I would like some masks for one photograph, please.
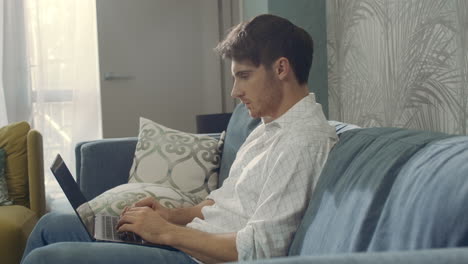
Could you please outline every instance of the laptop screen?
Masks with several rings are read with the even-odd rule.
[[[80,190],[78,185],[75,181],[71,173],[64,162],[61,156],[57,155],[56,159],[51,167],[51,169],[54,175],[65,194],[71,205],[80,219],[83,224],[86,228],[91,238],[93,238],[94,234],[94,225],[95,217],[94,213],[89,205],[87,200],[84,196]]]

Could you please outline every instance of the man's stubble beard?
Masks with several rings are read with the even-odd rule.
[[[264,114],[271,115],[276,113],[274,112],[270,112],[274,110],[277,111],[280,104],[281,104],[283,97],[283,92],[280,88],[280,86],[279,82],[275,82],[273,78],[270,78],[271,81],[267,84],[268,90],[269,88],[269,93],[267,93],[267,97],[265,99],[265,109],[269,109],[270,113],[266,113]]]

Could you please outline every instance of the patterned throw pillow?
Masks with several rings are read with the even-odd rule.
[[[5,205],[10,205],[13,203],[9,200],[7,184],[5,177],[5,158],[6,160],[5,154],[6,156],[5,150],[0,148],[0,206]]]
[[[168,128],[144,118],[140,118],[140,130],[133,163],[130,172],[129,179],[129,183],[152,183],[174,188],[186,193],[194,194],[203,199],[213,190],[217,187],[219,165],[220,161],[220,150],[218,144],[218,140],[208,136],[187,133]]]
[[[362,128],[356,125],[345,123],[337,121],[330,120],[329,122],[328,120],[329,125],[334,126],[336,130],[337,135],[340,137],[344,132],[354,129],[357,129]]]
[[[175,188],[148,183],[129,183],[118,186],[103,193],[89,202],[89,204],[94,214],[101,214],[114,215],[118,216],[126,206],[130,206],[139,201],[147,197],[154,197],[164,206],[168,208],[176,208],[193,206],[204,200],[192,194],[184,193]]]

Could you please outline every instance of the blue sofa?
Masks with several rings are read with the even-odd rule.
[[[371,128],[361,129],[333,122],[341,139],[332,150],[289,251],[288,257],[259,260],[251,263],[426,263],[468,263],[468,232],[468,137],[395,128]],[[88,200],[111,188],[127,181],[137,139],[133,138],[107,139],[81,143],[76,146],[77,180]],[[243,106],[239,105],[234,111],[228,126],[220,171],[220,182],[226,178],[237,150],[248,135],[258,124],[259,120],[252,120]]]

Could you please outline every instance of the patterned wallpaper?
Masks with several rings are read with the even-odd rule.
[[[459,134],[467,134],[468,98],[468,0],[327,0],[327,26],[328,78],[330,113],[330,119],[351,123],[366,127],[375,126],[387,126],[413,128]]]

